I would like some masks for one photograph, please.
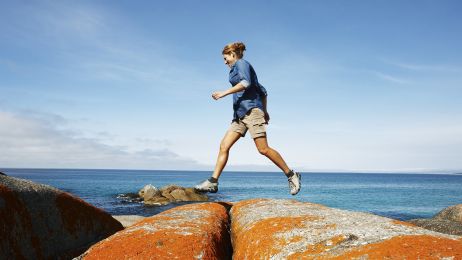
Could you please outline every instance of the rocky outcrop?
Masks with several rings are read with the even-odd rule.
[[[231,205],[224,203],[213,203],[198,203],[180,206],[163,212],[157,215],[145,219],[129,227],[98,243],[92,247],[81,257],[86,260],[91,259],[231,259],[231,245],[228,230],[229,221],[228,216],[228,210]]]
[[[357,212],[335,209],[312,203],[304,203],[293,200],[280,200],[257,199],[238,202],[234,204],[230,212],[231,220],[231,236],[234,253],[233,259],[310,259],[314,258],[327,259],[420,259],[435,258],[462,259],[462,241],[460,237],[441,234],[420,228],[405,222],[398,221],[366,213]]]
[[[1,172],[0,171],[0,175],[7,176],[5,173]]]
[[[462,223],[462,204],[457,204],[459,205],[456,205],[446,208],[438,213],[434,218],[437,219],[442,220],[446,220]]]
[[[458,235],[462,236],[462,204],[457,204],[459,205],[452,206],[442,210],[432,218],[428,219],[417,219],[409,220],[408,222],[420,227],[442,233],[454,235]]]
[[[6,176],[0,174],[0,259],[69,259],[82,253],[77,259],[300,259],[462,259],[462,237],[440,233],[418,227],[412,224],[370,214],[329,208],[322,205],[291,200],[261,199],[244,200],[233,204],[220,202],[197,203],[176,207],[151,217],[129,216],[118,216],[127,228],[123,229],[119,222],[106,213],[69,194],[48,186]],[[168,186],[161,189],[146,187],[138,194],[152,200],[160,196],[170,201],[180,201],[188,194],[187,189],[176,186]],[[456,205],[436,214],[434,220],[461,223],[461,205]]]
[[[197,192],[192,188],[186,188],[174,185],[170,185],[159,189],[149,184],[142,188],[138,193],[141,198],[146,205],[165,205],[174,202],[183,202],[192,201],[199,202],[208,201],[207,195]]]
[[[68,259],[84,252],[90,245],[123,229],[122,225],[108,214],[76,197],[49,186],[11,177],[0,175],[0,259]]]

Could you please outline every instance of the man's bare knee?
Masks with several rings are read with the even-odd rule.
[[[266,156],[269,152],[271,148],[267,146],[265,147],[259,147],[258,149],[259,153]]]
[[[230,149],[230,146],[223,143],[221,143],[219,149],[221,154],[222,153],[228,153]]]

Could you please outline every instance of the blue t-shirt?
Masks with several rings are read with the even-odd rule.
[[[267,95],[267,91],[258,81],[257,76],[253,68],[249,62],[243,59],[239,59],[232,65],[229,74],[229,81],[233,87],[234,86],[243,81],[249,85],[243,90],[235,93],[233,93],[233,108],[234,112],[233,117],[233,121],[243,118],[250,109],[255,108],[259,108],[263,110],[262,98]]]

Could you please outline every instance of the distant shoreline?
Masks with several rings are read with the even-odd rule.
[[[100,168],[39,168],[33,167],[29,168],[5,167],[6,168],[0,167],[0,171],[17,170],[52,170],[71,171],[75,170],[84,171],[118,171],[123,172],[128,171],[151,172],[189,172],[193,173],[200,172],[211,172],[211,170],[175,170],[153,169],[122,169]],[[456,171],[452,172],[441,170],[443,171],[419,172],[388,172],[382,171],[372,172],[357,171],[359,172],[351,171],[307,171],[301,170],[300,172],[307,174],[398,174],[421,175],[462,175],[462,172]],[[279,171],[261,171],[251,170],[247,171],[243,170],[225,170],[224,172],[241,172],[264,173],[282,173]]]

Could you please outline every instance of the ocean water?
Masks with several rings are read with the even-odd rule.
[[[209,194],[210,201],[237,201],[254,198],[270,198],[291,199],[322,204],[330,207],[371,213],[402,220],[406,220],[414,218],[429,218],[444,208],[453,205],[462,203],[462,175],[450,174],[398,174],[334,173],[302,173],[302,189],[297,196],[290,196],[287,180],[282,173],[268,172],[228,172],[224,171],[220,179],[219,193]],[[96,206],[101,208],[113,215],[136,215],[151,216],[168,209],[185,203],[176,203],[165,206],[148,206],[123,198],[122,194],[136,193],[147,184],[151,184],[159,188],[166,185],[173,184],[187,187],[191,187],[210,176],[210,172],[198,171],[106,170],[59,169],[1,169],[8,175],[50,185],[73,194]]]

